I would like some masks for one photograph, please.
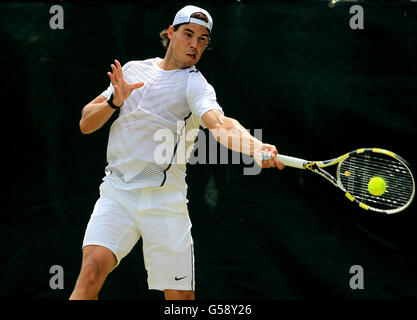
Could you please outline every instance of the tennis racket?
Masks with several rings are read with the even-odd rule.
[[[413,200],[415,192],[415,182],[409,164],[401,157],[393,152],[384,149],[376,148],[362,148],[345,154],[336,158],[324,161],[309,161],[297,158],[279,154],[277,158],[283,165],[301,169],[307,169],[320,175],[342,190],[348,199],[363,209],[389,214],[393,214],[401,211],[407,208]],[[382,178],[384,183],[384,188],[382,194],[374,195],[371,191],[369,186],[371,179],[377,177]],[[267,160],[272,158],[271,153],[259,153],[260,160]],[[337,165],[335,176],[323,169]]]

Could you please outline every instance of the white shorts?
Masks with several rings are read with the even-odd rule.
[[[145,188],[133,191],[116,189],[109,182],[103,182],[100,186],[100,197],[96,203],[85,233],[83,244],[83,248],[88,245],[99,245],[107,248],[113,252],[117,259],[117,266],[120,262],[132,249],[141,237],[143,241],[143,253],[145,266],[148,276],[148,289],[162,290],[166,289],[183,290],[195,290],[193,239],[191,235],[191,223],[188,213],[186,195],[179,189],[167,186],[156,188]]]

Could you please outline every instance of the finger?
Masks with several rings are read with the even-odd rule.
[[[135,83],[130,85],[130,86],[133,91],[133,89],[142,88],[140,87],[144,86],[144,82],[138,82],[140,83]]]
[[[118,76],[121,78],[123,78],[123,74],[122,67],[119,61],[117,60],[115,60],[115,61],[117,68]]]
[[[120,77],[119,77],[116,66],[113,64],[111,64],[111,67],[113,71],[113,73],[115,80],[116,81],[118,82]]]
[[[109,72],[107,73],[113,86],[115,85],[115,81],[114,76],[111,72]]]
[[[271,166],[271,161],[269,160],[262,160],[261,163],[262,164],[262,168],[270,168]]]
[[[276,153],[273,158],[274,162],[275,162],[275,166],[279,168],[281,170],[283,170],[285,166],[279,161],[277,157],[278,157],[278,153],[277,149],[275,149]]]
[[[266,145],[266,147],[267,151],[271,158],[275,158],[277,156],[278,152],[275,146],[271,145]]]
[[[112,63],[111,65],[112,73],[113,78],[115,79],[116,73],[115,67]]]
[[[268,164],[269,168],[275,167],[276,165],[275,161],[273,159],[269,159],[271,160],[268,160]]]
[[[115,61],[115,70],[118,77],[120,77],[119,65],[117,60],[113,60]]]
[[[115,65],[113,64],[111,64],[111,67],[113,71],[114,75],[117,75],[117,69]]]
[[[280,161],[276,159],[275,162],[277,168],[278,166],[278,169],[283,170],[285,167],[285,165],[280,162]]]

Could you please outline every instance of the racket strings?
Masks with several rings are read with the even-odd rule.
[[[349,181],[347,190],[355,196],[360,198],[362,202],[370,201],[374,203],[386,204],[390,206],[394,205],[402,205],[406,204],[409,198],[407,190],[411,189],[412,185],[409,181],[399,178],[395,178],[389,177],[385,174],[374,170],[364,170],[357,167],[354,162],[354,167],[350,166],[350,170],[354,173]],[[384,194],[380,196],[376,196],[369,193],[367,185],[371,178],[377,175],[383,177],[386,183],[386,190]]]
[[[408,171],[402,170],[401,171],[396,170],[393,174],[393,170],[383,170],[373,166],[369,165],[366,167],[361,167],[353,160],[354,166],[361,169],[359,170],[353,170],[360,179],[361,184],[354,184],[355,186],[360,187],[365,191],[367,190],[367,185],[372,177],[377,176],[381,176],[385,181],[387,185],[387,193],[402,195],[405,195],[408,200],[407,191],[413,188],[412,187],[413,183]]]
[[[410,201],[414,191],[414,183],[411,174],[406,166],[399,161],[382,154],[370,153],[352,155],[341,164],[339,174],[340,180],[345,189],[356,198],[362,202],[370,206],[376,207],[380,209],[390,209],[402,207]],[[381,196],[372,195],[368,189],[368,183],[375,176],[383,178],[386,184],[386,190]]]
[[[393,175],[399,173],[401,173],[407,175],[409,174],[407,168],[402,165],[399,165],[399,162],[390,161],[390,162],[386,161],[386,162],[379,161],[373,158],[372,162],[371,162],[367,164],[368,168],[373,168],[371,169],[379,170],[388,174]]]
[[[387,186],[387,188],[386,192],[389,193],[395,194],[399,196],[404,196],[411,187],[412,189],[412,181],[399,182],[399,181],[398,177],[393,177],[384,176],[383,178]],[[356,175],[361,177],[364,183],[362,183],[358,185],[355,186],[363,188],[361,190],[367,191],[368,190],[366,181],[367,182],[369,182],[375,175],[365,171],[360,176],[356,171]],[[378,172],[379,176],[382,176],[380,172]]]

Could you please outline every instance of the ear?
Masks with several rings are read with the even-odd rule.
[[[168,29],[168,33],[167,34],[169,39],[172,40],[173,35],[174,31],[175,33],[173,25],[170,25]]]

